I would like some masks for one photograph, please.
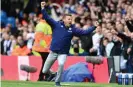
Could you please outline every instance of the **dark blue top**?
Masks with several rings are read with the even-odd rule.
[[[51,51],[61,54],[68,54],[69,52],[70,47],[71,43],[71,40],[73,36],[76,36],[85,35],[89,34],[95,30],[95,26],[89,27],[87,30],[79,29],[76,28],[75,25],[71,25],[70,27],[66,27],[64,23],[61,21],[56,21],[51,18],[47,13],[45,9],[42,10],[43,17],[52,28],[53,29],[52,40],[50,48]]]

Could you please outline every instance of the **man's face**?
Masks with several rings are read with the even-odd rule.
[[[122,32],[124,28],[125,27],[121,24],[117,24],[119,25],[116,25],[116,29],[120,32]]]
[[[20,35],[17,39],[17,41],[20,47],[23,46],[24,46],[24,42],[22,37]]]
[[[72,17],[70,16],[65,16],[63,20],[65,24],[65,26],[69,26],[68,27],[72,24]]]
[[[108,40],[103,40],[103,45],[106,46],[107,46],[108,42]]]
[[[6,32],[5,34],[4,32],[3,37],[5,40],[9,40],[10,38],[8,34]]]
[[[96,29],[97,34],[98,33],[101,33],[102,31],[101,25],[100,27],[99,25]]]
[[[108,40],[111,41],[112,41],[113,37],[112,33],[109,32],[107,35]]]

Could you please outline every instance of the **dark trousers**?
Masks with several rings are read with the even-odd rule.
[[[131,56],[127,62],[127,73],[133,73],[133,55],[132,58]]]
[[[42,72],[43,66],[48,56],[49,52],[39,52],[41,56],[42,60],[42,64],[39,76],[39,79],[37,80],[41,80],[39,81],[44,80],[44,74]]]

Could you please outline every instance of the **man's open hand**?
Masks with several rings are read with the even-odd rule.
[[[44,2],[41,2],[41,9],[44,9],[45,5],[46,7],[46,2],[42,1]]]

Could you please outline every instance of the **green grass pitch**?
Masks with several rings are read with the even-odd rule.
[[[55,87],[54,82],[38,82],[24,81],[1,81],[1,87]],[[63,85],[60,87],[133,87],[133,85],[128,85],[130,86],[125,85],[127,86],[115,84],[102,84],[88,83],[60,83]],[[70,85],[67,85],[68,84]]]

